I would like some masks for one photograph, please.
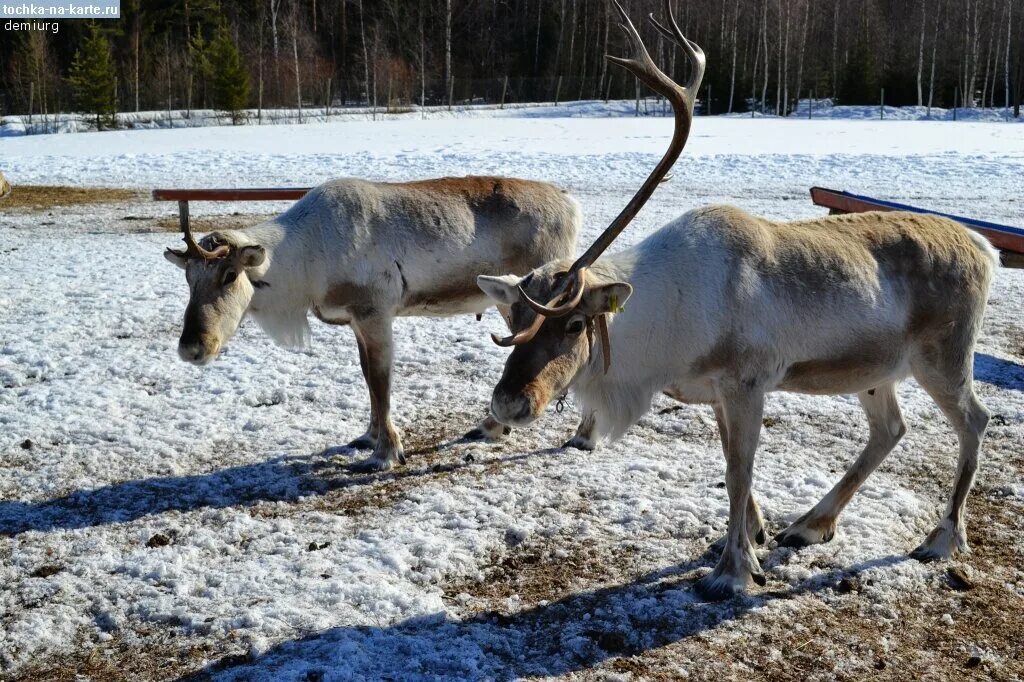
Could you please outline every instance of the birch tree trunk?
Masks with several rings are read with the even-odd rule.
[[[603,3],[604,7],[604,29],[602,54],[608,54],[609,32],[611,22],[609,12],[610,3]],[[600,93],[606,91],[605,86],[605,82],[607,75],[607,65],[608,63],[606,59],[601,59],[600,75],[598,85],[597,97],[600,97]]]
[[[424,16],[424,0],[420,0],[419,7],[418,23],[420,43],[419,57],[420,77],[420,88],[421,92],[420,103],[421,108],[425,106],[425,39]]]
[[[988,93],[990,69],[990,65],[992,57],[993,37],[996,33],[995,19],[993,18],[991,29],[989,32],[989,38],[985,56],[985,68],[983,78],[982,94],[980,102],[982,107],[986,106]]]
[[[833,19],[833,34],[832,57],[832,93],[834,102],[838,97],[838,45],[839,17],[841,0],[835,0]]]
[[[1008,110],[1010,106],[1010,61],[1012,30],[1012,10],[1014,0],[1007,0],[1007,38],[1004,60],[1004,73],[1005,105]]]
[[[975,0],[974,7],[974,19],[972,27],[973,33],[973,38],[971,48],[971,76],[970,76],[968,93],[965,99],[969,107],[974,107],[974,93],[975,89],[979,54],[980,29],[979,22],[979,12],[980,0]]]
[[[572,15],[569,29],[570,31],[570,38],[568,59],[565,70],[571,77],[574,57],[575,38],[577,19],[577,0],[572,0]]]
[[[191,46],[192,48],[190,13],[188,0],[184,0],[183,6],[184,12],[186,42],[185,45],[184,56],[186,80],[187,85],[186,92],[186,115],[190,117],[192,105],[192,79],[193,79],[191,59]]]
[[[923,103],[923,86],[922,82],[923,76],[924,52],[925,42],[926,20],[926,5],[925,0],[921,0],[921,26],[919,46],[917,73],[917,105],[920,107]]]
[[[755,57],[752,70],[751,79],[751,99],[750,106],[752,112],[757,102],[756,92],[757,90],[757,79],[760,59],[761,45],[761,36],[760,32],[757,32],[755,51]]]
[[[933,104],[936,64],[936,54],[938,41],[939,21],[942,8],[940,3],[936,8],[934,20],[934,28],[932,45],[928,103],[927,104],[927,116],[930,117]]]
[[[140,112],[140,62],[141,40],[141,19],[140,12],[137,12],[135,16],[133,35],[133,64],[134,96],[135,112]]]
[[[445,93],[451,92],[452,64],[452,9],[451,0],[445,0],[445,73],[444,75]]]
[[[364,84],[367,102],[371,104],[373,97],[372,97],[370,77],[370,63],[367,42],[364,17],[365,19],[363,0],[358,0],[359,20],[360,35],[362,44],[364,71]],[[375,118],[376,110],[372,107],[371,112],[372,118]]]
[[[731,39],[732,45],[731,66],[730,89],[728,102],[727,113],[732,113],[734,98],[736,81],[737,59],[737,30],[739,10],[739,0],[734,5],[733,21],[731,29]]]
[[[271,19],[272,41],[275,65],[279,57],[279,37],[277,25],[278,12],[280,7],[281,0],[269,0],[270,13]]]
[[[767,20],[768,0],[764,0],[762,18],[762,40],[764,47],[765,62],[764,65],[764,74],[760,107],[763,114],[766,107],[766,99],[769,80],[769,54],[767,36]]]
[[[581,68],[580,72],[581,80],[578,92],[577,100],[582,100],[583,98],[587,72],[587,56],[588,52],[587,48],[589,33],[588,27],[587,4],[583,5],[583,15],[582,28],[583,32],[581,50]]]
[[[298,27],[298,17],[299,11],[298,4],[299,0],[293,0],[292,27],[292,44],[294,73],[296,92],[296,98],[298,113],[298,121],[302,124],[302,98],[300,68],[298,45],[299,34]]]
[[[798,101],[802,91],[802,82],[804,66],[804,59],[809,21],[810,21],[810,4],[811,0],[806,0],[804,4],[804,13],[803,22],[801,30],[800,47],[798,54],[798,60],[796,84],[796,96]],[[809,99],[809,106],[813,106]]]
[[[546,0],[538,0],[537,15],[536,31],[534,51],[534,75],[539,75],[539,61],[540,41],[542,22],[543,11]],[[606,32],[606,45],[607,43],[607,30]]]
[[[782,103],[781,110],[784,117],[788,115],[789,97],[789,47],[790,25],[790,9],[791,5],[787,3],[786,8],[785,37],[783,52],[783,67],[782,71],[783,89]]]

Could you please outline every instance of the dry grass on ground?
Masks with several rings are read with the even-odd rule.
[[[0,205],[0,210],[30,212],[43,211],[58,207],[120,203],[147,199],[145,193],[135,190],[114,188],[25,185],[17,185],[6,199]]]
[[[235,213],[227,215],[195,216],[190,217],[190,225],[196,234],[206,233],[219,230],[235,230],[247,228],[276,217],[277,214],[246,214]],[[177,214],[167,216],[148,221],[155,231],[174,232],[179,232],[179,220]],[[135,220],[149,220],[147,219],[131,218]]]

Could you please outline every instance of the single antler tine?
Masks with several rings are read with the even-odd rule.
[[[499,337],[496,333],[491,335],[493,341],[498,345],[504,347],[509,347],[519,345],[525,343],[534,338],[542,325],[545,318],[538,315],[532,324],[527,328],[515,334],[505,337]]]
[[[627,23],[631,23],[629,16],[618,0],[612,0],[612,3],[619,15],[622,20]]]
[[[627,69],[631,70],[632,66],[635,62],[630,59],[619,57],[611,55],[605,55],[605,59],[612,63],[623,67]]]
[[[655,17],[653,13],[649,13],[648,18],[651,23],[663,36],[672,41],[678,43],[677,37],[666,27],[659,22]]]
[[[688,55],[692,68],[691,77],[684,87],[695,93],[702,81],[706,66],[706,58],[703,50],[694,42],[685,37],[677,24],[672,8],[671,0],[665,0],[665,10],[669,24],[676,40]]]

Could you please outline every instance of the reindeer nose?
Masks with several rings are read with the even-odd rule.
[[[491,406],[492,415],[501,423],[511,426],[523,426],[533,421],[534,417],[531,403],[528,397],[522,394],[511,394],[495,391],[492,397]]]
[[[205,349],[201,343],[180,343],[178,349],[179,357],[184,361],[195,364],[199,364],[203,361],[205,354]]]

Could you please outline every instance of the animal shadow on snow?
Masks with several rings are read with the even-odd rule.
[[[994,357],[984,353],[975,353],[974,369],[975,379],[982,382],[990,384],[1002,389],[1024,391],[1024,366],[1014,362]]]
[[[470,462],[459,459],[449,463],[419,467],[414,459],[406,466],[388,473],[354,475],[346,472],[342,464],[321,455],[307,456],[282,456],[263,462],[233,467],[202,474],[126,481],[90,490],[74,491],[63,497],[38,502],[0,501],[0,537],[17,535],[24,532],[82,528],[129,521],[168,511],[186,511],[204,508],[224,508],[261,502],[294,501],[301,497],[322,495],[338,489],[357,488],[377,483],[422,477],[470,466]],[[536,452],[481,460],[481,463],[501,462],[510,463],[551,451],[541,450]],[[441,444],[418,452],[441,449],[448,444]]]
[[[255,658],[228,657],[186,677],[182,681],[271,679],[280,680],[348,680],[352,679],[451,680],[474,679],[508,680],[534,676],[553,676],[588,670],[612,658],[635,655],[703,634],[775,601],[831,590],[844,578],[867,570],[889,567],[907,560],[907,556],[886,556],[820,574],[787,589],[766,591],[720,603],[703,603],[692,591],[693,570],[712,565],[715,556],[710,552],[699,559],[644,575],[632,582],[573,594],[563,599],[510,614],[492,611],[457,620],[443,613],[410,619],[390,626],[339,627],[277,645]],[[794,550],[776,549],[767,565],[790,558]]]

